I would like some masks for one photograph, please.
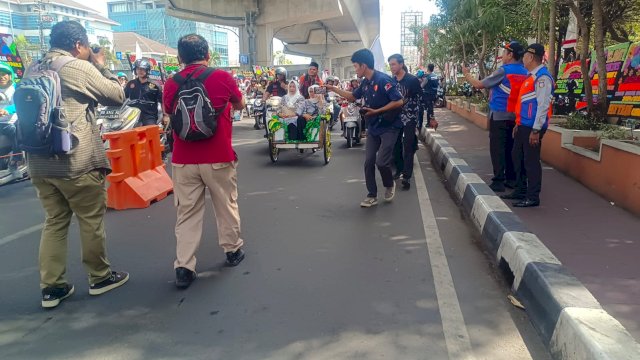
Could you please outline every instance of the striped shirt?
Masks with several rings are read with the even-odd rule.
[[[72,150],[69,154],[53,155],[28,154],[29,173],[32,178],[76,178],[96,169],[100,169],[110,173],[110,165],[106,156],[99,129],[95,122],[95,109],[98,103],[107,106],[121,106],[124,101],[124,92],[118,81],[117,77],[106,68],[99,69],[88,61],[77,59],[66,64],[58,73],[61,80],[61,85],[63,105],[67,121],[71,124],[73,137]],[[44,60],[54,59],[62,55],[72,56],[69,52],[58,49],[51,49],[45,56]]]

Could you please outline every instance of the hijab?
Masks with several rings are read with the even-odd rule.
[[[295,81],[291,80],[288,84],[288,88],[289,87],[293,84],[295,87],[295,92],[292,96],[287,88],[287,93],[283,98],[283,104],[288,107],[291,108],[295,108],[297,105],[297,103],[304,100],[304,98],[300,93],[298,83]]]

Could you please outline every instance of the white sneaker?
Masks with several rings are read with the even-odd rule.
[[[378,202],[377,198],[371,197],[367,197],[361,202],[360,206],[366,208],[368,208],[374,206],[378,204]]]
[[[394,181],[392,187],[390,187],[386,188],[385,194],[384,198],[386,202],[391,202],[395,196],[396,187],[396,183]]]

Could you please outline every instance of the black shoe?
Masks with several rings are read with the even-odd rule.
[[[508,194],[501,195],[500,197],[501,199],[512,200],[523,200],[527,197],[523,194],[521,194],[514,191]]]
[[[516,207],[520,208],[531,207],[536,207],[540,205],[540,201],[538,199],[538,201],[526,199],[519,202],[514,203],[513,206]]]
[[[506,190],[503,182],[498,182],[494,181],[489,185],[490,189],[494,191],[495,192],[503,192]]]
[[[73,285],[67,284],[63,287],[49,287],[42,289],[42,299],[41,304],[43,308],[53,308],[58,306],[62,300],[67,298],[74,293],[74,289]]]
[[[505,183],[505,187],[511,189],[515,189],[517,184],[516,181],[511,181],[507,180]]]
[[[181,289],[185,289],[189,287],[193,281],[197,278],[197,274],[193,271],[190,270],[183,267],[179,267],[175,269],[176,273],[176,279],[175,283],[177,287]]]
[[[401,185],[401,189],[407,191],[405,190],[409,190],[411,186],[410,181],[410,179],[406,179],[406,178],[402,180]]]
[[[101,282],[96,284],[90,285],[89,294],[92,295],[99,295],[107,292],[123,285],[129,280],[129,274],[125,272],[118,272],[112,271],[110,277],[105,280]]]
[[[236,250],[238,251],[232,252],[227,252],[226,255],[227,258],[226,263],[229,267],[230,266],[234,267],[238,265],[243,261],[245,257],[245,252],[241,249]]]

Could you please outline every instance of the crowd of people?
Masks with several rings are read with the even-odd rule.
[[[245,109],[244,96],[260,93],[263,98],[282,96],[282,105],[278,112],[280,118],[290,119],[287,130],[290,138],[301,139],[305,124],[320,114],[329,93],[349,102],[359,102],[367,131],[364,170],[367,194],[359,206],[369,208],[378,204],[377,168],[381,177],[386,202],[392,201],[396,193],[396,180],[401,179],[402,190],[410,190],[418,134],[426,112],[428,126],[438,128],[432,107],[440,80],[431,65],[414,75],[409,73],[402,56],[396,53],[387,59],[393,76],[375,70],[373,53],[366,49],[358,50],[350,57],[357,77],[346,81],[331,76],[323,81],[318,74],[318,63],[312,62],[302,77],[288,79],[285,68],[277,69],[274,81],[251,79],[243,95],[236,80],[226,71],[209,68],[209,45],[201,35],[193,34],[183,36],[176,45],[183,69],[167,80],[163,89],[149,80],[150,66],[146,60],[135,61],[136,78],[129,81],[124,74],[113,74],[107,67],[104,53],[90,48],[86,31],[80,23],[63,20],[52,27],[48,54],[25,73],[25,79],[57,66],[61,97],[50,119],[57,124],[64,119],[72,139],[70,151],[27,152],[29,173],[46,216],[41,238],[39,260],[43,308],[54,308],[75,291],[66,278],[67,237],[72,214],[78,218],[82,248],[82,261],[88,276],[90,295],[99,295],[125,284],[130,277],[127,272],[113,270],[107,257],[104,218],[106,207],[105,178],[112,170],[105,154],[95,113],[96,105],[119,106],[126,102],[141,109],[143,124],[157,124],[158,105],[162,105],[163,120],[175,127],[172,160],[172,171],[177,218],[175,232],[177,245],[174,265],[177,288],[187,288],[196,278],[196,253],[201,240],[205,209],[205,191],[209,192],[215,211],[219,241],[229,266],[236,266],[245,259],[238,202],[237,168],[239,159],[232,146],[232,112]],[[519,200],[515,206],[538,206],[541,186],[540,146],[548,121],[553,80],[542,63],[544,48],[537,43],[524,47],[515,41],[505,47],[503,67],[481,81],[472,78],[465,67],[465,76],[476,88],[490,88],[491,152],[494,169],[493,190],[499,192],[510,186],[514,191],[502,198]],[[31,113],[13,99],[12,69],[0,66],[0,116],[18,114],[27,125]],[[4,127],[1,131],[15,134],[16,128]]]

